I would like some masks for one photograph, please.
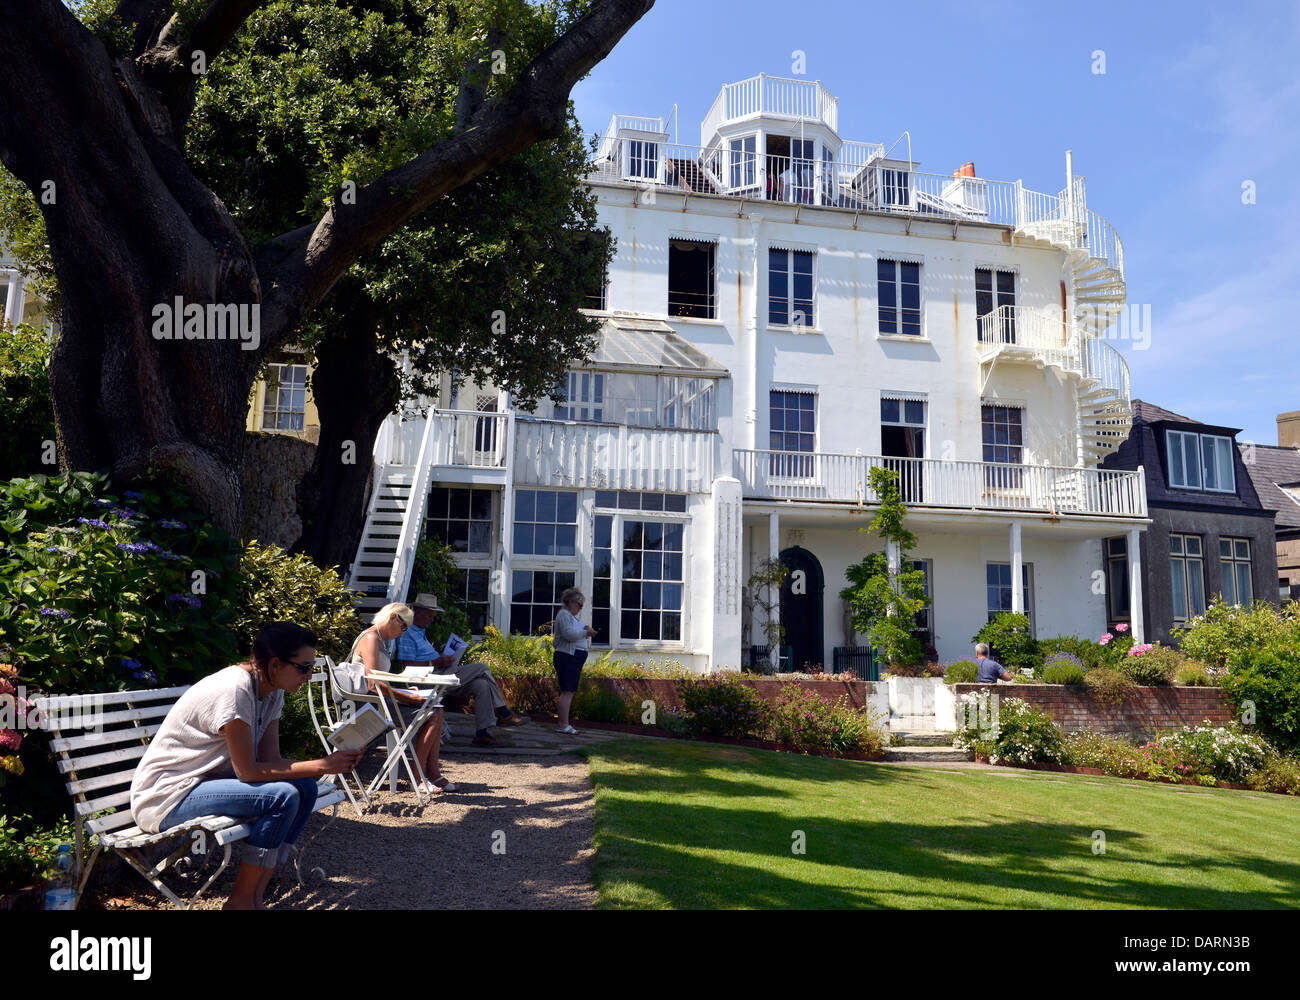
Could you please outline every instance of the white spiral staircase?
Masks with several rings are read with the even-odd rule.
[[[1130,432],[1133,420],[1128,366],[1121,355],[1105,338],[1108,329],[1124,310],[1126,293],[1122,242],[1111,225],[1086,207],[1085,178],[1071,175],[1069,186],[1056,197],[1023,191],[1016,212],[1015,233],[1030,243],[1064,249],[1069,266],[1073,314],[1067,322],[1005,306],[981,320],[981,359],[987,375],[1001,355],[1018,355],[1043,367],[1054,367],[1075,380],[1079,410],[1078,457],[1092,465],[1118,449]]]

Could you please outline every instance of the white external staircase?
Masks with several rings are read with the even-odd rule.
[[[1040,320],[1036,317],[993,314],[991,328],[982,332],[981,360],[986,366],[986,375],[1000,353],[1009,348],[1030,352],[1041,365],[1057,368],[1075,379],[1079,412],[1079,457],[1093,464],[1118,449],[1133,427],[1129,371],[1121,354],[1105,340],[1107,331],[1125,308],[1126,292],[1122,241],[1111,225],[1086,207],[1085,178],[1073,174],[1071,156],[1067,153],[1068,186],[1055,197],[1021,190],[1015,216],[1014,231],[1025,240],[1066,251],[1073,313],[1069,323]]]

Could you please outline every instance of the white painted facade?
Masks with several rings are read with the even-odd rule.
[[[653,428],[601,421],[614,407],[585,396],[568,412],[515,413],[493,390],[462,386],[432,419],[393,420],[375,446],[378,488],[352,578],[378,601],[404,594],[428,489],[477,488],[491,493],[491,545],[460,560],[493,582],[487,618],[510,629],[517,572],[565,571],[591,599],[598,578],[601,521],[683,524],[679,640],[627,638],[621,598],[646,591],[621,589],[616,549],[610,612],[615,649],[637,657],[677,659],[701,669],[740,666],[763,632],[744,585],[761,560],[787,555],[804,568],[820,566],[822,592],[785,595],[782,604],[799,660],[833,669],[836,648],[856,646],[840,596],[847,566],[883,546],[862,529],[874,512],[866,471],[897,454],[882,436],[882,398],[921,403],[920,456],[892,459],[905,481],[915,558],[928,562],[933,642],[942,663],[970,656],[970,638],[989,617],[989,564],[1029,567],[1030,591],[1009,594],[1015,611],[1027,599],[1037,635],[1095,634],[1106,627],[1101,539],[1143,530],[1147,520],[1142,474],[1099,472],[1094,463],[1128,434],[1128,376],[1122,358],[1098,337],[1123,303],[1123,246],[1107,222],[1086,209],[1082,177],[1053,197],[972,175],[924,175],[913,161],[887,160],[881,147],[836,136],[837,102],[818,84],[761,77],[725,87],[705,122],[700,148],[671,145],[658,119],[614,117],[591,175],[600,220],[618,242],[601,311],[612,346],[586,370],[614,378],[656,369],[615,357],[615,341],[663,348],[662,375],[716,378],[701,430],[662,402]],[[533,504],[538,491],[574,494],[573,553],[548,558],[519,550],[517,503]],[[800,253],[812,270],[812,322],[772,325],[772,250]],[[882,332],[881,260],[919,266],[919,335]],[[708,318],[680,316],[681,289],[670,290],[670,262],[684,240],[713,249]],[[985,407],[1020,411],[1021,444],[990,466]],[[772,436],[780,407],[812,396],[812,428],[795,450]],[[980,320],[976,269],[1013,276],[1014,305]],[[684,496],[680,512],[615,514],[610,498],[635,491]],[[788,158],[793,141],[807,142],[804,160]],[[689,363],[670,347],[684,343],[698,352]]]

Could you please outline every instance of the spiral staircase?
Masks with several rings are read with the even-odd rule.
[[[980,319],[980,358],[986,381],[999,360],[1012,359],[1056,369],[1075,383],[1079,410],[1078,457],[1091,466],[1118,449],[1128,436],[1133,423],[1129,370],[1121,354],[1105,338],[1108,329],[1125,309],[1126,292],[1122,243],[1111,224],[1087,209],[1084,177],[1071,175],[1068,186],[1055,197],[1024,192],[1016,211],[1015,233],[1030,245],[1050,246],[1066,252],[1073,312],[1068,319],[1029,313],[1007,305]]]

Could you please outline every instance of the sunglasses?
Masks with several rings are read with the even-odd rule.
[[[281,660],[285,663],[295,667],[304,675],[308,675],[315,669],[315,662],[301,663],[290,660]]]

